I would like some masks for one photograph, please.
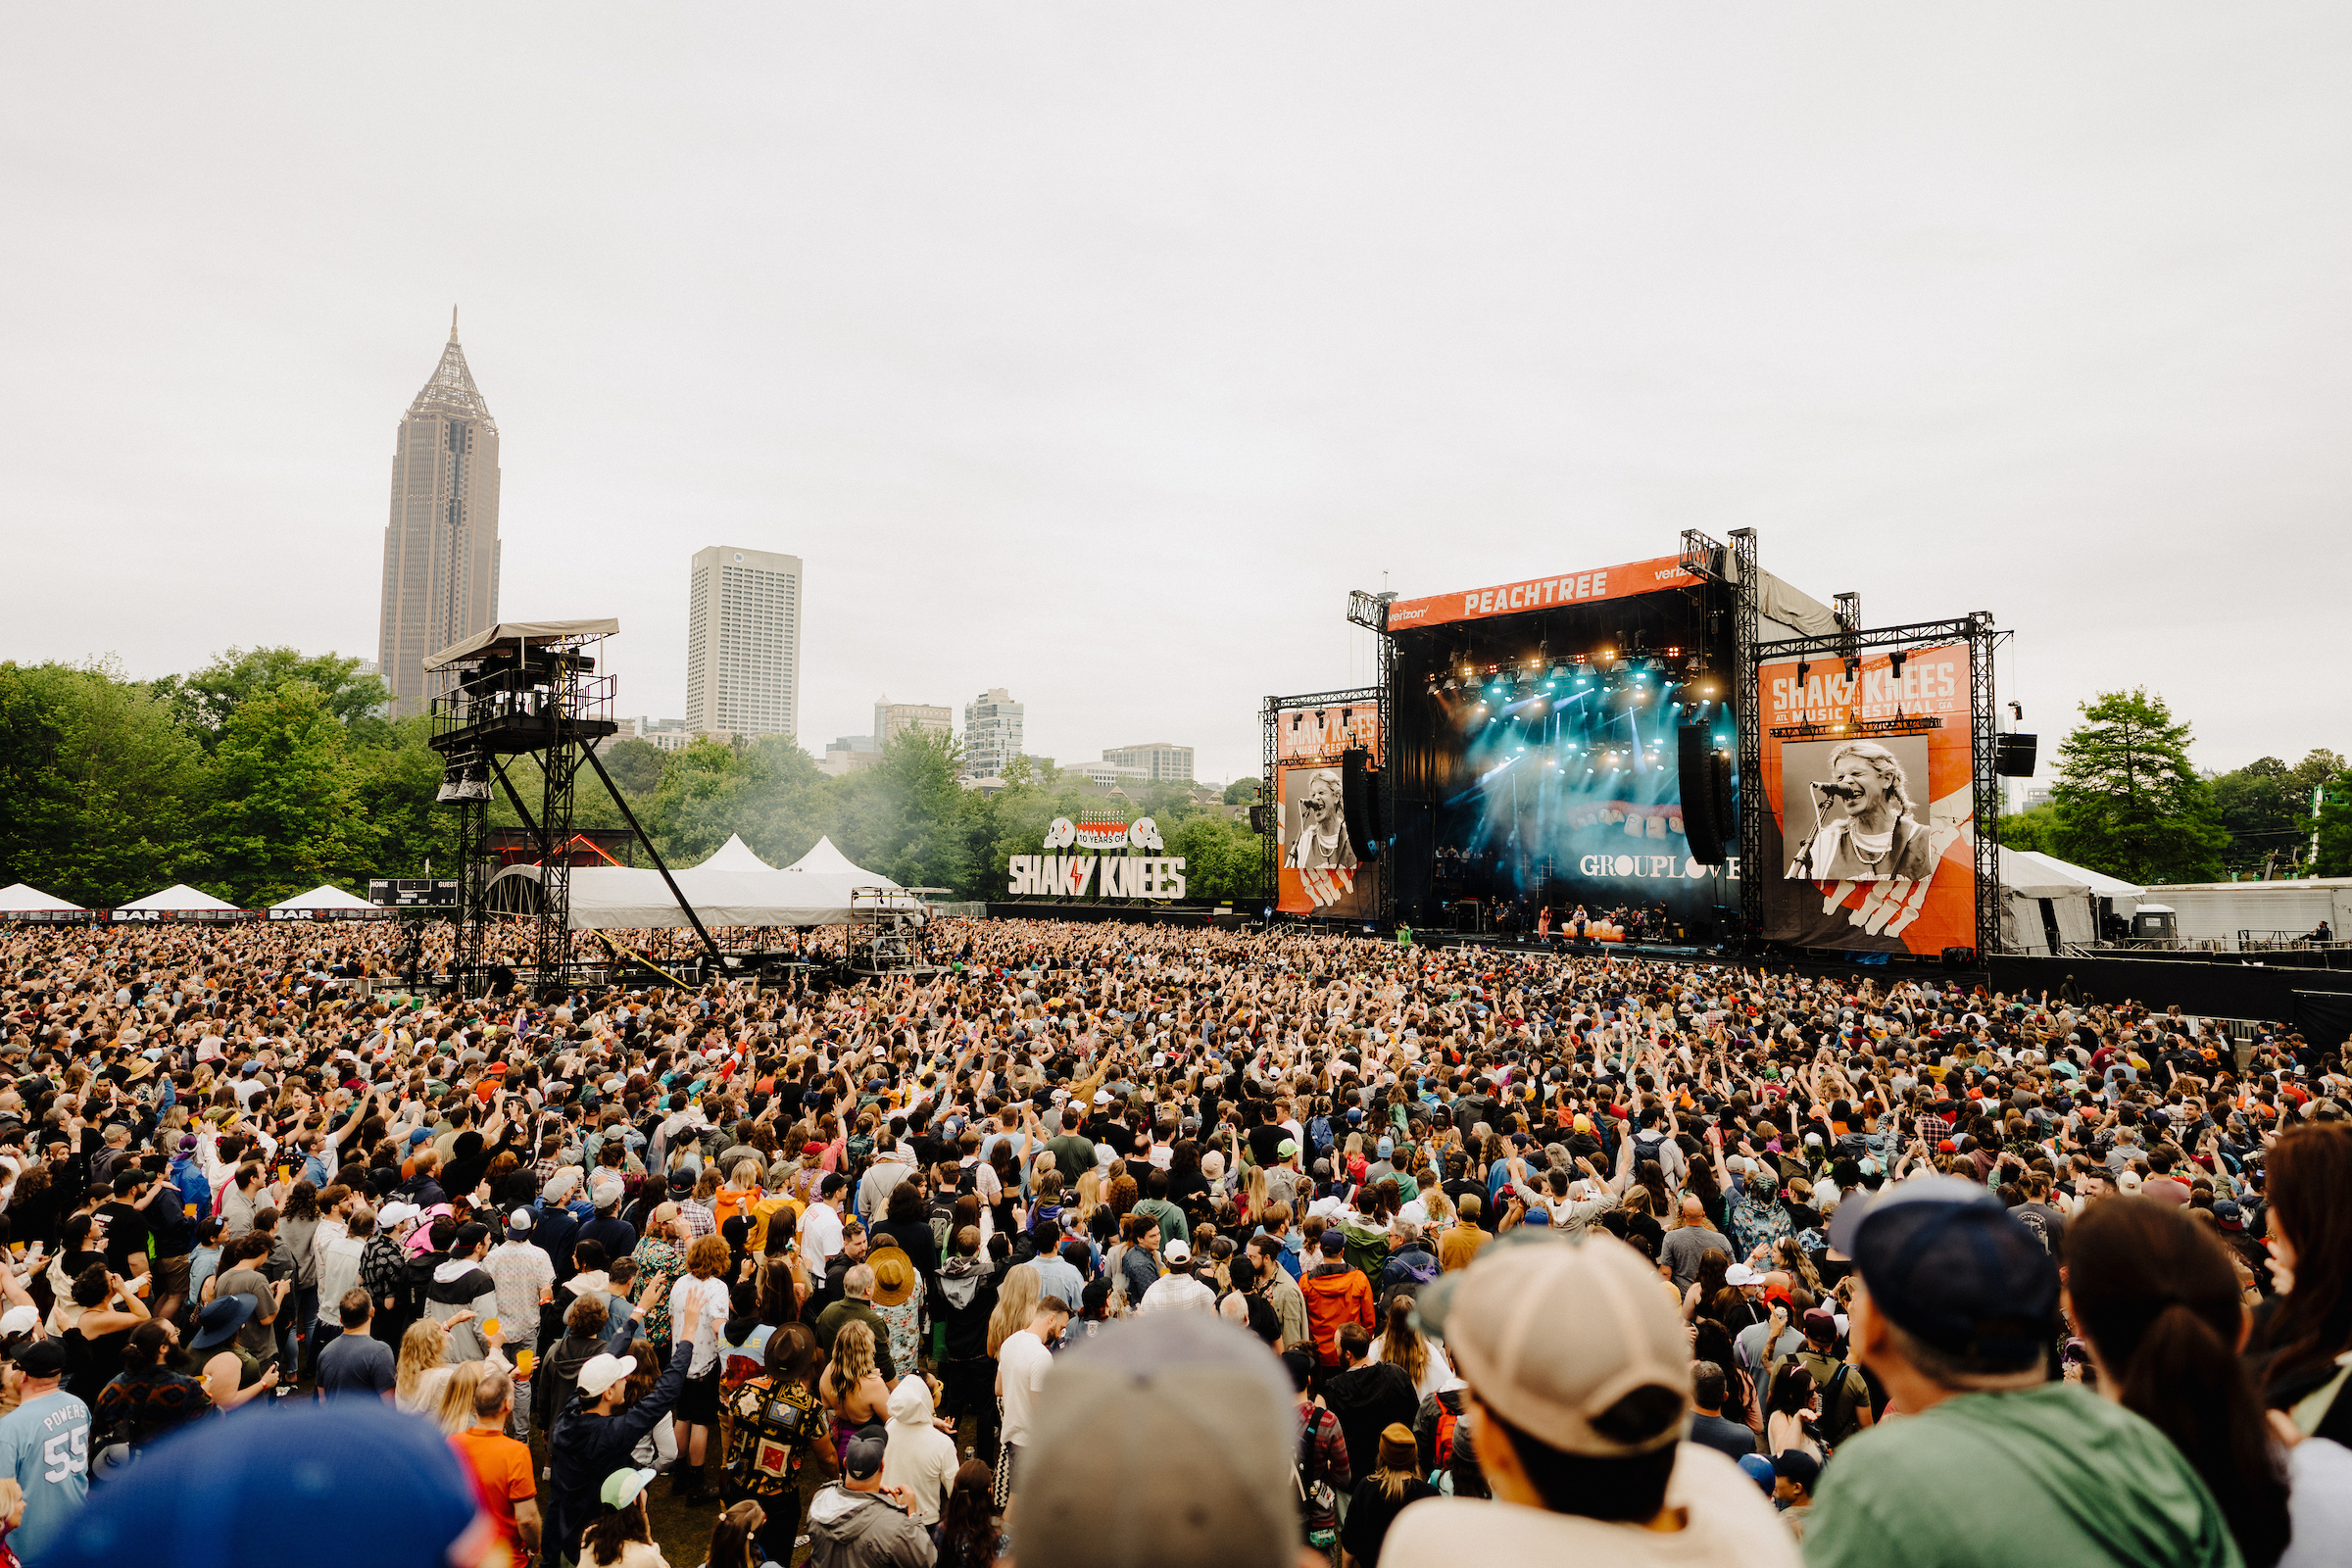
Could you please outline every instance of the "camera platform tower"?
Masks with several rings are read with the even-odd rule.
[[[596,674],[602,640],[619,630],[615,618],[501,623],[433,655],[422,662],[431,681],[429,746],[442,756],[444,771],[436,800],[459,808],[460,885],[452,977],[461,995],[483,995],[497,970],[511,968],[490,952],[487,893],[494,861],[489,815],[494,788],[502,793],[541,852],[540,898],[525,957],[536,992],[562,991],[572,978],[569,898],[575,784],[583,764],[596,772],[714,957],[714,945],[595,753],[596,744],[615,734],[613,676]],[[518,757],[534,760],[540,774],[536,813],[517,789],[509,769]]]

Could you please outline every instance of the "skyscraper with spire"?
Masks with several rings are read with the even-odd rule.
[[[421,663],[427,656],[496,622],[499,599],[499,439],[497,426],[463,356],[454,307],[450,337],[435,370],[400,420],[393,466],[385,548],[378,664],[392,696],[395,717],[419,713],[433,691]]]

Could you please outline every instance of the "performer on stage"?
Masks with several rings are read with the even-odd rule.
[[[1903,768],[1891,753],[1874,742],[1855,740],[1838,746],[1829,759],[1830,781],[1810,783],[1819,826],[1793,859],[1788,876],[1819,882],[1871,881],[1893,878],[1929,879],[1936,863],[1928,830],[1915,819]]]

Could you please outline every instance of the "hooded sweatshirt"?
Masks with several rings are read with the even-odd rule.
[[[1323,1366],[1337,1366],[1343,1362],[1337,1340],[1340,1331],[1349,1320],[1361,1323],[1369,1335],[1375,1329],[1375,1308],[1370,1285],[1362,1272],[1338,1261],[1314,1267],[1299,1283],[1317,1356]]]
[[[1903,1562],[1911,1568],[2031,1562],[2038,1568],[2089,1568],[2128,1563],[2179,1568],[2238,1568],[2241,1559],[2214,1499],[2177,1448],[2154,1426],[2123,1406],[2066,1383],[2047,1383],[2025,1391],[1956,1395],[1915,1416],[1863,1432],[1841,1446],[1824,1476],[1803,1543],[1808,1568]]]
[[[424,1291],[424,1312],[436,1322],[444,1322],[469,1308],[475,1316],[450,1330],[449,1359],[454,1362],[485,1358],[489,1344],[482,1331],[484,1324],[499,1317],[495,1282],[478,1260],[468,1257],[437,1260]]]
[[[888,1402],[887,1443],[881,1480],[885,1487],[905,1487],[911,1503],[910,1518],[926,1528],[938,1522],[947,1494],[952,1491],[959,1459],[955,1440],[933,1425],[933,1403],[928,1385],[919,1374],[908,1374],[893,1389]]]
[[[988,1320],[998,1296],[989,1260],[980,1256],[953,1256],[940,1266],[940,1298],[932,1304],[931,1316],[945,1324],[947,1357],[953,1361],[985,1357]]]
[[[811,1546],[806,1568],[932,1568],[936,1552],[926,1532],[890,1501],[875,1494],[850,1492],[837,1482],[820,1489],[810,1500],[808,1518]]]

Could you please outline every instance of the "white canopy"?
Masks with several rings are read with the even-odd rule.
[[[47,894],[24,883],[20,882],[5,889],[0,889],[0,912],[21,913],[25,912],[77,911],[80,906]]]
[[[2066,861],[2042,852],[2017,852],[2024,858],[2053,870],[2060,875],[2084,886],[2097,898],[2136,898],[2146,891],[2143,887],[2126,882],[2103,873]]]
[[[270,906],[274,909],[373,910],[376,906],[365,900],[331,885],[322,885],[308,892],[285,899]]]
[[[2053,928],[2058,944],[2092,942],[2098,935],[2097,900],[2104,898],[2135,899],[2145,890],[2038,852],[2019,851],[2003,846],[2000,851],[2003,888],[2002,936],[2012,952],[2051,953]]]
[[[853,890],[898,889],[899,883],[858,867],[825,838],[790,868],[777,869],[764,862],[736,836],[702,863],[672,872],[679,889],[706,926],[843,925],[849,921]],[[631,929],[680,927],[689,923],[658,870],[632,867],[578,867],[569,871],[569,926],[573,929]],[[493,909],[535,909],[542,867],[524,864],[501,870],[489,889]]]
[[[531,643],[560,642],[574,638],[613,635],[619,630],[616,617],[579,619],[501,622],[424,658],[422,668],[431,672],[472,656],[500,642]]]
[[[183,884],[176,884],[145,898],[117,907],[125,909],[182,911],[198,910],[213,911],[236,910],[237,906]]]

